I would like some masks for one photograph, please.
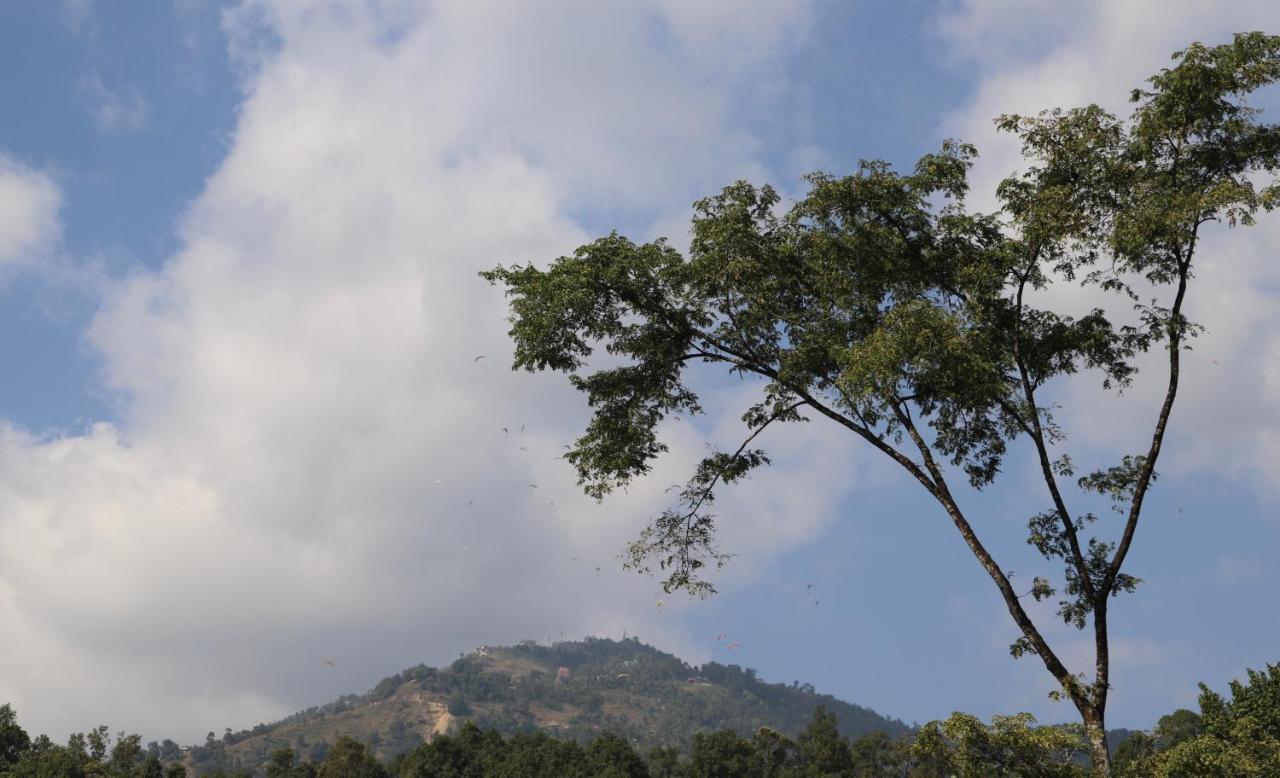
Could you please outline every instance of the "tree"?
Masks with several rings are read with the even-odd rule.
[[[1029,169],[1000,185],[1001,214],[972,213],[963,204],[974,147],[949,140],[905,174],[880,161],[866,162],[851,176],[810,175],[808,195],[785,211],[775,190],[739,182],[696,204],[688,258],[662,240],[640,246],[615,233],[587,244],[543,270],[532,265],[495,268],[481,275],[508,288],[516,369],[560,371],[585,395],[594,415],[568,454],[586,493],[598,498],[646,473],[667,448],[657,433],[663,419],[703,411],[691,379],[694,366],[756,380],[760,397],[741,416],[746,429],[741,446],[704,457],[676,499],[627,550],[628,567],[663,570],[665,588],[706,596],[715,590],[703,576],[728,558],[717,548],[712,507],[717,491],[770,461],[754,442],[770,426],[819,418],[838,425],[893,461],[936,500],[997,589],[1020,634],[1010,652],[1037,656],[1085,723],[1098,774],[1110,773],[1104,718],[1110,686],[1109,600],[1140,583],[1124,567],[1165,440],[1188,344],[1198,330],[1183,313],[1204,231],[1213,224],[1244,225],[1275,204],[1276,187],[1256,184],[1280,162],[1280,129],[1259,123],[1247,97],[1280,77],[1280,38],[1248,32],[1221,46],[1191,45],[1132,95],[1136,109],[1124,121],[1096,106],[997,119],[999,127],[1020,137]],[[1079,474],[1046,400],[1056,379],[1088,370],[1109,390],[1123,390],[1134,378],[1139,357],[1154,348],[1168,354],[1163,393],[1146,448]],[[959,479],[978,491],[995,482],[1010,451],[1025,452],[1044,484],[1046,510],[1028,519],[1029,543],[1063,570],[1057,581],[1038,576],[1022,593],[980,539],[961,498]],[[1057,615],[1080,630],[1092,625],[1096,657],[1092,678],[1069,671],[1024,606],[1023,597],[1052,598],[1061,590]],[[1033,305],[1054,284],[1089,287],[1109,304],[1077,317]],[[1068,505],[1109,500],[1120,516],[1119,528]],[[612,356],[607,366],[587,364],[599,347]]]
[[[1231,699],[1227,700],[1202,684],[1199,702],[1201,710],[1199,717],[1188,711],[1179,711],[1162,718],[1156,729],[1156,748],[1150,751],[1131,768],[1131,774],[1164,778],[1245,778],[1280,775],[1280,665],[1268,665],[1264,671],[1247,671],[1248,681],[1230,683]]]
[[[1075,757],[1083,752],[1085,744],[1078,727],[1036,727],[1034,718],[1029,713],[1012,716],[995,716],[989,726],[969,714],[955,713],[945,721],[928,723],[918,732],[912,747],[913,755],[927,763],[940,766],[944,774],[964,778],[1071,778],[1084,775],[1084,771],[1075,761]]]
[[[812,721],[805,730],[798,734],[796,741],[805,770],[805,776],[851,775],[854,767],[853,756],[848,742],[839,732],[835,716],[820,706],[815,711]]]
[[[145,758],[140,771],[141,778],[164,778],[164,767],[159,758],[156,754],[150,754]]]
[[[1143,775],[1142,764],[1155,753],[1155,740],[1145,732],[1138,731],[1130,734],[1117,748],[1114,763],[1115,775],[1136,778]]]
[[[1154,731],[1153,746],[1155,750],[1166,750],[1175,746],[1184,741],[1200,736],[1205,731],[1201,715],[1186,709],[1179,709],[1160,718]]]
[[[684,773],[689,778],[756,778],[752,768],[753,756],[751,744],[730,729],[707,733],[703,732],[697,733],[693,737],[690,758]]]
[[[780,733],[768,727],[759,728],[751,740],[754,753],[754,771],[762,778],[778,778],[788,774],[788,770],[796,764],[799,758],[796,744]]]
[[[338,738],[331,747],[316,772],[317,778],[384,778],[386,772],[378,761],[369,752],[364,744],[349,737],[342,736]]]
[[[650,750],[646,760],[649,772],[653,778],[676,778],[680,775],[679,752],[675,747],[667,746],[656,746]]]
[[[111,749],[109,762],[112,768],[122,773],[126,773],[143,760],[143,749],[141,745],[141,736],[136,734],[128,735],[123,732],[119,732],[115,743]]]
[[[905,773],[909,746],[903,741],[895,741],[885,732],[875,732],[857,739],[850,744],[853,763],[853,774],[859,778],[900,775]]]
[[[597,736],[586,749],[586,754],[590,767],[591,774],[603,778],[649,778],[649,772],[646,764],[625,739],[611,733],[605,732]]]
[[[16,713],[10,704],[0,705],[0,770],[17,762],[23,753],[30,748],[31,742],[28,734],[17,722]]]
[[[314,767],[309,763],[298,763],[293,749],[286,747],[271,752],[270,759],[265,768],[266,778],[313,778],[316,773]]]

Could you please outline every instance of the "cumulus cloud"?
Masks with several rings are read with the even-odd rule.
[[[738,128],[735,115],[761,107],[753,78],[776,67],[807,24],[807,4],[775,6],[755,19],[718,6],[553,4],[249,2],[225,16],[231,46],[245,68],[244,98],[229,155],[180,224],[181,250],[155,272],[141,272],[112,284],[86,337],[103,364],[103,383],[118,397],[120,420],[69,437],[0,429],[0,621],[5,667],[48,667],[47,672],[6,674],[0,686],[31,728],[58,733],[111,716],[112,725],[182,739],[272,718],[419,661],[445,662],[475,643],[632,631],[694,657],[680,629],[653,607],[654,582],[618,571],[617,552],[664,502],[663,487],[684,477],[708,438],[719,445],[724,418],[672,426],[673,456],[652,478],[600,506],[582,497],[558,455],[585,418],[581,400],[553,376],[512,375],[502,296],[475,275],[497,262],[548,260],[591,237],[573,214],[595,203],[656,219],[676,201],[756,167],[757,140]],[[809,480],[772,474],[725,500],[726,549],[751,559],[812,537],[825,519],[827,448],[777,437]],[[650,38],[656,24],[674,32],[661,47]],[[727,73],[716,50],[742,59]]]
[[[61,192],[56,183],[46,174],[28,167],[0,152],[0,274],[9,268],[29,262],[46,252],[57,239],[60,231],[58,212],[61,202]]]

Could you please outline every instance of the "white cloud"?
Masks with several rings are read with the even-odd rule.
[[[747,72],[769,72],[805,26],[806,5],[779,7],[750,21],[709,5],[695,14],[658,5],[438,3],[430,7],[250,1],[227,16],[227,28],[247,73],[232,149],[181,224],[182,249],[160,269],[117,281],[87,335],[102,360],[104,381],[120,398],[121,420],[75,436],[40,437],[6,428],[0,438],[0,632],[21,637],[0,647],[4,667],[48,667],[43,673],[6,673],[0,687],[31,729],[58,733],[111,717],[112,726],[183,738],[267,719],[419,661],[446,662],[466,646],[559,635],[636,633],[686,651],[683,633],[652,607],[653,582],[620,572],[615,557],[703,448],[692,425],[673,425],[673,459],[654,477],[600,507],[582,497],[557,454],[583,421],[582,401],[558,377],[511,374],[502,295],[475,276],[494,263],[550,259],[590,237],[567,214],[594,205],[654,214],[754,167],[755,139],[736,127],[735,114],[761,107]],[[727,549],[751,558],[811,537],[823,520],[825,478],[791,481],[781,472],[741,488],[723,502]],[[783,437],[797,469],[830,467],[823,448]],[[647,36],[655,22],[681,31],[669,48],[656,48]],[[742,59],[727,73],[716,50]],[[337,660],[339,672],[320,674],[322,658]]]
[[[110,89],[103,82],[100,76],[95,73],[81,80],[79,88],[89,101],[95,125],[100,132],[107,134],[125,134],[141,130],[147,125],[150,115],[150,105],[141,91],[135,87],[129,86],[119,90]]]
[[[30,168],[0,153],[0,274],[8,269],[34,260],[47,251],[58,238],[60,231],[58,212],[61,202],[60,188],[48,175]]]

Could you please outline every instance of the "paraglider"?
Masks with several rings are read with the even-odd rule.
[[[486,359],[486,355],[478,355],[473,359],[473,363],[477,363],[484,359]]]
[[[740,643],[735,642],[727,645],[724,647],[728,650],[735,650],[741,647]]]
[[[324,659],[326,660],[322,660],[322,664],[331,667],[336,667],[335,661],[328,659]]]

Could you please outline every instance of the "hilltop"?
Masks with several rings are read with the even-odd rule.
[[[387,760],[469,720],[507,735],[541,730],[583,743],[602,731],[615,732],[643,751],[658,745],[687,746],[695,732],[731,729],[747,736],[766,726],[791,736],[805,727],[820,704],[835,715],[841,732],[853,738],[879,730],[895,737],[910,731],[905,723],[818,692],[809,684],[779,684],[762,682],[752,669],[716,663],[694,666],[637,640],[589,639],[546,646],[527,641],[512,647],[480,647],[443,669],[419,665],[383,679],[364,695],[345,695],[336,701],[190,749],[187,764],[202,771],[216,767],[260,768],[274,750],[288,746],[302,757],[321,758],[336,738],[346,735],[368,743],[379,758]]]

